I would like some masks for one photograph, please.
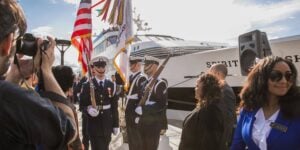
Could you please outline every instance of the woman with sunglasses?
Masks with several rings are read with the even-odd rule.
[[[298,88],[296,87],[297,75],[297,71],[293,63],[280,57],[270,56],[260,61],[252,70],[248,75],[246,82],[240,93],[240,97],[242,101],[242,109],[231,147],[231,150],[243,150],[247,148],[250,150],[280,150],[284,149],[293,150],[300,150],[300,94]]]

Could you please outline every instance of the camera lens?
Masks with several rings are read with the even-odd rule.
[[[16,52],[20,54],[23,54],[29,56],[35,56],[35,55],[37,51],[37,41],[35,37],[31,34],[29,33],[25,33],[24,36],[18,39],[17,42]]]

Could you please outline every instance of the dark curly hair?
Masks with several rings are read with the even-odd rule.
[[[300,96],[299,89],[296,87],[297,83],[297,70],[294,64],[290,61],[277,56],[268,56],[260,61],[259,63],[254,66],[254,67],[248,75],[247,79],[239,95],[242,101],[241,100],[242,107],[248,110],[253,110],[262,107],[268,103],[267,94],[268,96],[268,80],[271,72],[275,65],[279,62],[283,62],[287,63],[290,68],[293,75],[292,78],[292,85],[286,95],[280,97],[279,100],[280,109],[285,117],[293,117],[298,114],[300,114],[298,110],[300,106]]]
[[[56,66],[52,68],[52,71],[55,77],[55,78],[60,86],[65,93],[67,91],[72,87],[75,76],[71,67],[67,66],[63,66],[59,65],[60,66]]]
[[[0,42],[7,37],[10,33],[15,33],[13,32],[18,31],[20,36],[24,34],[26,30],[27,26],[27,25],[24,13],[22,9],[18,3],[17,4],[16,0],[0,0]]]
[[[202,83],[202,90],[200,95],[200,99],[198,102],[197,106],[204,107],[214,103],[218,103],[220,100],[222,96],[222,90],[223,84],[220,80],[219,78],[218,78],[214,75],[210,73],[205,73],[207,74],[203,74],[197,79],[197,83]],[[202,102],[206,100],[206,104]]]

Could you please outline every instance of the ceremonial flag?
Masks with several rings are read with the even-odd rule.
[[[131,0],[122,0],[126,2],[124,2],[123,16],[122,14],[123,19],[121,20],[123,20],[122,24],[119,29],[119,34],[118,36],[117,49],[120,51],[115,55],[114,60],[114,65],[116,69],[120,75],[125,84],[124,86],[126,91],[127,89],[128,91],[129,81],[128,77],[129,71],[129,60],[130,52],[129,45],[133,40],[132,21],[132,9]],[[121,13],[120,10],[119,13]]]
[[[92,51],[93,49],[91,36],[92,34],[92,24],[91,5],[91,0],[81,0],[77,13],[77,17],[74,25],[74,29],[71,38],[71,42],[76,49],[77,49],[79,53],[78,60],[82,67],[82,71],[83,75],[87,72],[88,62],[87,58],[88,59],[92,58],[91,57]]]

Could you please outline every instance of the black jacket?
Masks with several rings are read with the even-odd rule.
[[[110,136],[112,132],[114,127],[119,127],[118,106],[118,101],[117,97],[113,94],[114,88],[114,84],[110,81],[106,79],[105,78],[104,87],[101,91],[99,85],[96,80],[97,79],[93,79],[93,82],[95,86],[95,98],[97,106],[102,105],[111,105],[111,108],[106,110],[102,110],[100,111],[98,116],[94,117],[89,116],[87,112],[87,106],[91,105],[90,92],[90,83],[86,81],[83,85],[82,93],[80,95],[80,104],[83,108],[83,113],[87,114],[88,118],[88,127],[87,125],[88,130],[87,130],[89,135],[92,136]],[[111,92],[109,94],[109,87]],[[100,98],[101,96],[102,94],[102,98]]]
[[[137,73],[136,75],[131,78],[129,86],[129,91],[127,91],[132,93],[126,93],[132,95],[141,93],[141,91],[143,87],[142,82],[143,84],[146,80],[146,77],[142,74],[141,73]],[[132,118],[130,119],[133,123],[135,121],[133,120],[137,117],[135,111],[135,110],[138,104],[141,97],[137,97],[139,98],[137,100],[133,99],[127,99],[127,103],[125,113],[127,118]],[[132,82],[135,81],[134,83]]]
[[[147,103],[143,106],[142,107],[142,115],[140,119],[140,123],[138,124],[145,126],[151,126],[153,125],[158,126],[161,128],[163,128],[165,123],[165,111],[167,107],[167,84],[165,80],[159,79],[158,79],[155,84],[151,91],[148,101],[148,103],[155,103],[153,104],[147,104]],[[145,88],[149,81],[146,80],[143,84]],[[144,93],[140,94],[143,95],[143,94]]]
[[[70,120],[65,115],[63,111],[56,107],[52,105],[51,101],[47,99],[42,98],[38,96],[32,91],[28,91],[4,81],[0,81],[0,150],[26,150],[35,149],[35,145],[43,144],[50,149],[57,149],[55,150],[65,149],[68,141],[73,137],[75,129],[72,125]]]
[[[220,106],[218,106],[214,104],[209,105],[209,106],[201,108],[202,109],[197,108],[192,111],[192,113],[187,116],[184,121],[182,130],[181,141],[179,146],[179,150],[221,150],[226,149],[225,143],[226,144],[224,137],[225,123],[224,115],[219,107]]]

